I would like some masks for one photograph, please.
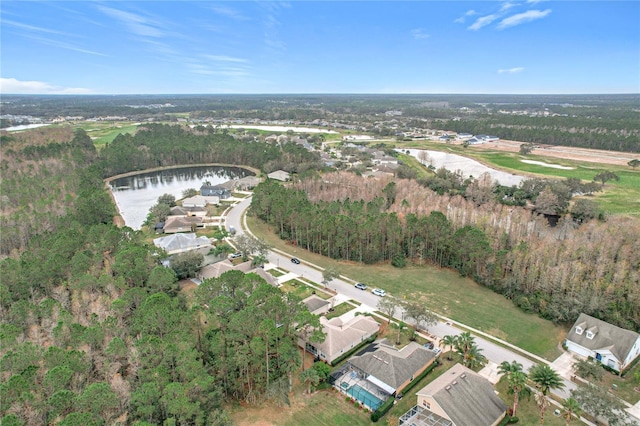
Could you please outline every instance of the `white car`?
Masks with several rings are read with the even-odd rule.
[[[386,291],[378,288],[376,288],[372,290],[372,293],[375,295],[382,297],[386,296]]]

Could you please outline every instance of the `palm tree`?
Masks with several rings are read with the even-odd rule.
[[[517,371],[510,374],[512,375],[508,378],[509,392],[513,394],[514,398],[512,410],[512,415],[516,416],[518,404],[520,399],[525,396],[530,396],[531,391],[526,385],[528,377],[527,374],[521,371]]]
[[[439,346],[446,348],[447,346],[450,348],[447,359],[452,361],[452,357],[453,347],[456,342],[456,336],[454,335],[446,335],[439,341]]]
[[[514,360],[510,364],[508,361],[504,361],[499,365],[498,370],[498,374],[502,375],[506,374],[507,378],[509,378],[510,377],[512,373],[519,372],[523,371],[523,365]]]
[[[520,396],[523,396],[531,391],[526,387],[527,375],[522,371],[524,366],[516,361],[509,362],[507,361],[503,361],[498,368],[498,373],[506,376],[509,388],[509,393],[513,393],[514,398],[511,416],[516,416],[517,408]]]
[[[317,386],[320,381],[320,377],[316,369],[310,368],[311,369],[304,370],[301,374],[301,378],[303,382],[307,385],[307,393],[311,395],[312,386]]]
[[[569,426],[574,414],[579,417],[582,411],[581,407],[578,401],[572,397],[568,397],[570,398],[565,399],[563,403],[563,413],[562,415],[566,422],[566,426]]]
[[[454,345],[458,354],[462,356],[463,364],[467,357],[467,353],[471,348],[474,344],[474,337],[468,332],[464,332],[456,337]]]
[[[471,369],[475,369],[479,367],[483,367],[487,362],[487,358],[481,354],[482,349],[480,349],[474,342],[469,348],[465,355],[465,357],[463,360],[463,364],[467,367]]]
[[[560,389],[564,388],[564,383],[559,374],[548,365],[544,364],[542,365],[538,364],[530,368],[529,373],[529,377],[536,385],[540,392],[540,395],[536,395],[536,400],[541,411],[540,424],[542,425],[544,421],[544,413],[549,404],[546,397],[552,389]]]

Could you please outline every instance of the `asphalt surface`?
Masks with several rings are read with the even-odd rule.
[[[497,374],[497,366],[504,361],[516,361],[522,364],[525,371],[537,363],[548,363],[561,374],[565,385],[564,389],[556,389],[551,392],[563,399],[569,398],[571,390],[575,389],[577,385],[569,379],[570,373],[566,369],[515,346],[467,326],[448,319],[444,319],[435,325],[427,327],[426,334],[435,341],[446,335],[457,335],[466,330],[458,328],[456,324],[470,331],[482,353],[489,361],[488,369],[493,370],[488,374]],[[270,263],[295,274],[306,280],[314,282],[319,286],[323,286],[322,268],[305,261],[293,248],[291,253],[287,253],[276,250],[269,253],[267,257]],[[355,288],[355,281],[343,276],[330,282],[327,286],[339,294],[368,306],[371,311],[375,311],[380,297],[371,293],[372,288],[370,285],[365,291]],[[244,215],[251,202],[251,196],[235,205],[226,212],[226,227],[234,226],[238,235],[249,231],[244,220]],[[413,325],[416,324],[409,318],[404,318],[403,311],[399,309],[394,313],[394,318]],[[290,261],[293,256],[301,260],[300,264],[295,264]]]

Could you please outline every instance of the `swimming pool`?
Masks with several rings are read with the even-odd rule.
[[[384,401],[380,399],[367,390],[358,385],[354,385],[347,390],[348,394],[370,408],[375,411]]]

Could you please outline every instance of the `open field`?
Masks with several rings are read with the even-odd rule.
[[[94,121],[85,121],[72,124],[74,128],[80,128],[86,131],[93,141],[96,149],[100,150],[102,148],[108,143],[112,142],[120,133],[124,134],[129,133],[134,134],[138,128],[138,124],[128,122]]]
[[[400,148],[416,148],[443,151],[461,155],[472,158],[492,168],[531,177],[564,178],[574,177],[586,181],[592,181],[597,174],[604,171],[611,171],[617,174],[621,180],[607,182],[601,192],[594,194],[593,199],[598,202],[602,210],[608,214],[621,214],[640,215],[640,170],[634,170],[625,164],[631,158],[640,157],[636,154],[627,154],[631,156],[620,164],[615,163],[616,155],[626,156],[626,153],[608,153],[609,157],[601,157],[612,163],[598,162],[594,160],[598,158],[595,153],[589,160],[568,159],[557,157],[551,158],[541,155],[549,150],[538,149],[532,154],[525,156],[505,150],[493,149],[493,143],[473,146],[465,148],[458,144],[448,144],[424,141],[414,141],[406,143],[396,144]],[[537,163],[528,163],[521,160],[533,161]],[[573,148],[561,147],[567,151]],[[551,166],[560,166],[561,168]]]
[[[527,314],[518,309],[511,301],[485,287],[479,285],[467,278],[460,277],[456,272],[431,266],[396,268],[389,265],[366,265],[333,261],[317,254],[306,252],[297,246],[298,256],[323,267],[334,266],[341,274],[357,281],[365,282],[372,287],[380,287],[399,297],[421,301],[433,311],[512,343],[526,350],[550,360],[555,359],[560,353],[558,345],[566,335],[565,329],[535,315]],[[284,251],[289,251],[293,248],[281,240],[263,224],[252,218],[248,218],[248,224],[253,233],[262,238],[270,245]]]

